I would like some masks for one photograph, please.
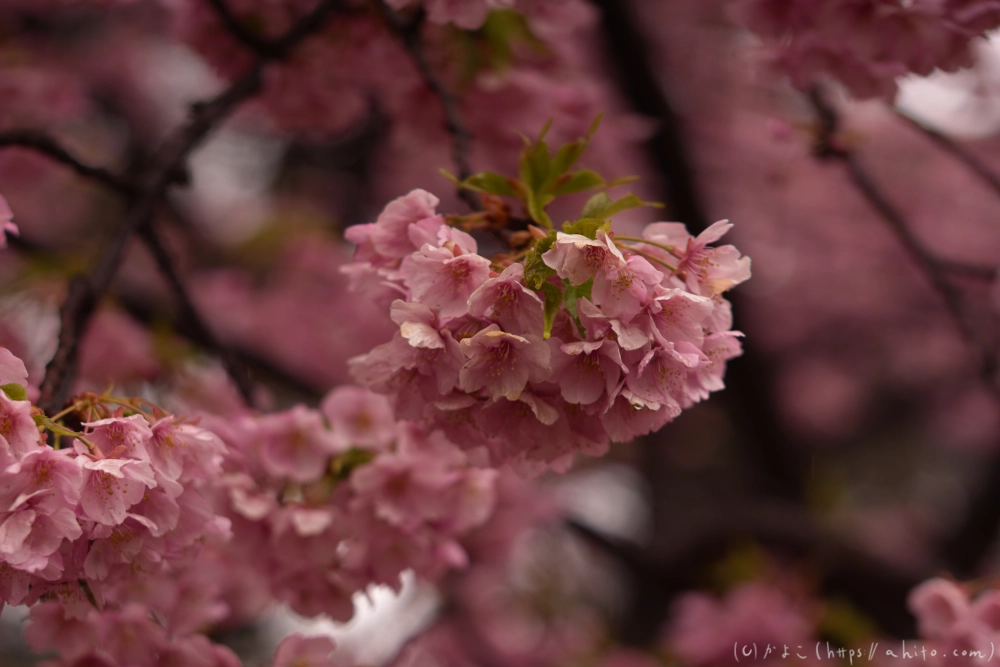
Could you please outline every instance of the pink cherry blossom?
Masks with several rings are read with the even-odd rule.
[[[473,392],[483,390],[486,395],[496,399],[503,397],[509,400],[517,400],[527,383],[544,381],[551,375],[549,348],[540,337],[530,334],[520,336],[503,332],[495,323],[462,342],[462,351],[467,359],[460,372],[459,385],[465,391]]]
[[[28,372],[23,361],[14,355],[10,350],[5,347],[0,347],[0,386],[11,383],[26,386],[28,378]]]
[[[652,286],[660,284],[664,276],[643,257],[632,255],[620,266],[613,265],[595,275],[592,291],[592,301],[609,317],[630,321],[641,311],[652,293]]]
[[[290,411],[264,417],[260,423],[261,451],[261,460],[271,473],[278,476],[285,476],[295,481],[308,482],[320,478],[325,472],[327,463],[330,457],[342,451],[343,447],[334,436],[324,426],[321,415],[302,406],[297,406]]]
[[[156,484],[151,467],[146,461],[127,459],[103,459],[93,460],[86,456],[81,456],[76,459],[82,471],[83,481],[80,501],[84,516],[96,522],[111,526],[119,524],[124,520],[128,509],[140,501],[148,488],[154,488]]]
[[[0,391],[0,464],[7,465],[38,449],[41,445],[39,430],[32,417],[31,411],[32,407],[30,401],[19,401],[8,398],[5,392]]]
[[[553,380],[559,384],[562,397],[570,403],[590,405],[605,395],[611,399],[622,375],[630,372],[622,361],[619,346],[609,339],[590,342],[585,341],[562,344],[559,349],[565,356],[553,363],[554,369]]]
[[[555,270],[560,278],[568,280],[574,285],[581,285],[599,273],[615,272],[626,267],[626,260],[622,253],[603,229],[597,231],[596,240],[582,235],[559,232],[551,249],[541,255],[545,264]]]
[[[326,396],[321,405],[321,411],[329,421],[334,434],[344,448],[355,447],[365,449],[382,450],[387,448],[395,438],[396,433],[395,424],[391,406],[385,397],[359,387],[351,386],[343,386],[335,389]]]
[[[469,296],[489,277],[489,260],[476,254],[464,252],[456,244],[450,249],[446,247],[434,247],[426,243],[422,249],[404,260],[401,273],[415,300],[439,312],[442,317],[457,317],[467,313]]]
[[[677,267],[677,272],[685,281],[688,287],[693,293],[709,297],[720,294],[750,278],[750,259],[741,256],[734,246],[725,246],[709,249],[708,244],[715,242],[734,226],[724,219],[713,224],[696,237],[690,236],[682,223],[657,223],[649,225],[644,229],[643,238],[663,246],[671,247],[675,256],[664,252],[660,247],[646,246],[651,252],[670,257]]]
[[[521,334],[543,335],[543,301],[523,283],[524,264],[516,263],[508,267],[498,277],[488,279],[472,293],[468,301],[469,312],[472,316],[494,320],[504,331]]]
[[[87,439],[99,448],[100,452],[105,456],[141,459],[148,459],[149,455],[146,448],[146,444],[153,435],[148,422],[143,415],[133,415],[128,417],[115,417],[83,424],[88,428]]]

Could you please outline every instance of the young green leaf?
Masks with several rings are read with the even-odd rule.
[[[544,330],[543,337],[546,339],[550,338],[556,314],[557,314],[562,303],[563,297],[563,292],[556,285],[546,281],[540,286],[545,295],[544,308]]]
[[[598,192],[588,199],[583,208],[581,218],[601,218],[604,210],[611,205],[610,197],[604,192]]]
[[[564,301],[566,308],[577,327],[581,337],[586,337],[586,332],[580,319],[577,308],[577,301],[581,298],[585,298],[590,299],[593,282],[592,278],[586,282],[577,286],[572,285],[568,280],[563,280],[564,288]]]
[[[526,285],[536,290],[541,289],[550,276],[555,275],[555,270],[545,264],[541,256],[550,249],[556,238],[556,232],[553,231],[546,237],[537,241],[534,247],[525,254],[524,280]]]
[[[24,386],[16,383],[10,383],[0,386],[0,388],[11,400],[20,401],[28,400],[26,389]]]
[[[508,178],[500,174],[489,171],[474,174],[468,177],[462,185],[462,187],[480,192],[502,196],[515,197],[516,193]]]
[[[607,220],[594,218],[585,218],[572,222],[565,222],[563,225],[563,232],[569,234],[576,234],[585,236],[591,239],[596,239],[598,230],[603,228],[607,232],[611,231],[610,223]]]
[[[631,192],[625,196],[613,202],[604,210],[601,217],[611,217],[623,211],[642,206],[647,206],[655,208],[664,208],[663,204],[659,202],[647,202],[642,200]]]
[[[554,190],[554,195],[565,195],[572,194],[600,187],[606,187],[607,184],[603,177],[591,170],[583,169],[571,173],[569,180],[564,183],[557,186]]]

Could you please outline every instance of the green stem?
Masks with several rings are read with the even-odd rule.
[[[678,254],[676,247],[659,243],[645,239],[636,237],[616,235],[614,238],[618,240],[634,242],[638,242],[663,249],[679,259],[683,259],[683,255]]]
[[[623,244],[619,246],[628,251],[639,255],[650,261],[657,263],[669,269],[672,273],[676,273],[678,271],[677,267],[673,266],[651,254],[630,246]],[[616,238],[616,246],[618,244]]]

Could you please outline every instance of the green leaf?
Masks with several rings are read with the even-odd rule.
[[[580,333],[581,337],[585,337],[586,333],[585,329],[579,317],[577,306],[577,301],[581,298],[585,298],[590,299],[593,282],[593,277],[586,282],[577,286],[572,285],[568,280],[563,280],[564,288],[564,301],[566,308],[577,327]]]
[[[552,171],[556,174],[562,174],[568,172],[582,156],[586,149],[588,144],[588,140],[582,138],[575,141],[565,144],[558,149],[552,165]]]
[[[374,454],[370,451],[356,448],[352,448],[330,461],[330,471],[333,475],[335,480],[342,481],[350,476],[353,470],[368,463],[374,458]]]
[[[843,598],[838,597],[825,601],[823,608],[823,614],[818,628],[822,635],[838,642],[843,646],[852,645],[879,636],[879,629],[876,623],[869,617]]]
[[[503,196],[515,197],[516,193],[508,178],[500,174],[490,171],[486,171],[471,175],[460,185],[468,189],[480,192]]]
[[[555,285],[549,282],[542,283],[541,288],[545,295],[544,308],[544,332],[543,337],[546,339],[550,338],[555,317],[559,310],[563,300],[563,292]]]
[[[614,179],[606,185],[610,188],[629,183],[636,182],[642,179],[638,176],[632,175],[634,176],[629,176],[621,177]]]
[[[602,217],[611,217],[623,211],[633,208],[643,206],[648,206],[656,208],[664,208],[664,204],[657,202],[647,202],[642,200],[632,193],[630,193],[625,196],[611,203],[611,205],[602,212]]]
[[[527,194],[527,199],[526,204],[529,215],[533,221],[547,228],[551,229],[553,226],[552,220],[545,210],[544,206],[552,201],[553,197],[550,195],[540,195],[533,191],[529,190]]]
[[[647,202],[642,200],[633,193],[629,193],[620,199],[611,201],[605,192],[600,192],[591,197],[584,206],[583,217],[600,218],[609,218],[623,211],[642,206],[648,206],[656,208],[663,208],[663,204],[658,202]]]
[[[442,175],[456,186],[458,187],[462,187],[462,182],[453,174],[447,170],[443,168],[439,168],[439,173]]]
[[[551,157],[548,145],[544,140],[540,139],[528,146],[521,159],[520,174],[522,181],[527,185],[529,189],[538,192],[549,178],[551,166]]]
[[[598,130],[604,115],[604,111],[598,113],[594,119],[589,127],[585,138],[589,141],[595,135]]]
[[[585,236],[591,239],[596,239],[598,230],[603,229],[609,233],[611,229],[609,221],[603,219],[591,218],[584,218],[573,222],[565,222],[563,225],[563,232],[569,234],[576,234]]]
[[[569,179],[563,184],[559,184],[554,190],[554,195],[563,195],[572,194],[600,187],[605,187],[607,184],[603,177],[591,170],[583,169],[571,173]]]
[[[540,290],[549,278],[555,274],[555,270],[545,264],[541,256],[550,249],[556,238],[556,232],[553,231],[546,237],[537,241],[534,247],[526,253],[525,260],[524,279],[526,284],[533,289]]]
[[[26,389],[24,386],[16,383],[11,383],[0,386],[0,388],[11,400],[20,401],[28,400]]]
[[[481,39],[486,51],[486,59],[490,68],[494,70],[500,70],[511,65],[514,59],[513,45],[517,43],[524,44],[535,53],[544,54],[546,50],[545,46],[531,31],[527,21],[523,15],[515,11],[509,10],[494,10],[489,14],[487,19],[481,28],[473,34]]]
[[[604,210],[611,205],[610,197],[604,192],[599,192],[588,199],[583,208],[581,218],[601,218]]]

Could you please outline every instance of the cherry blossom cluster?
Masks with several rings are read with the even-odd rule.
[[[732,225],[721,221],[694,238],[678,222],[648,225],[642,238],[616,237],[604,220],[584,220],[555,233],[535,228],[537,240],[522,262],[506,260],[500,267],[478,253],[474,237],[450,225],[435,211],[439,199],[420,189],[390,203],[375,222],[350,228],[345,235],[357,245],[355,265],[347,269],[357,289],[380,302],[391,300],[391,318],[399,328],[392,340],[351,361],[352,372],[361,384],[392,397],[398,416],[412,420],[426,420],[466,448],[485,452],[493,466],[511,464],[529,475],[548,467],[565,471],[576,452],[603,455],[611,440],[623,442],[657,429],[721,386],[726,361],[740,353],[739,334],[731,330],[731,312],[723,292],[749,278],[749,262],[733,246],[711,247]]]
[[[231,649],[213,642],[204,635],[194,632],[186,634],[166,623],[154,608],[136,603],[129,603],[118,608],[99,611],[91,608],[83,618],[66,617],[62,605],[52,602],[37,605],[31,609],[30,621],[25,630],[25,636],[32,648],[41,653],[56,650],[59,656],[42,664],[46,667],[241,667],[242,663]],[[336,644],[327,637],[305,637],[300,634],[293,634],[284,638],[276,650],[270,667],[346,667],[330,658]]]
[[[69,410],[82,416],[82,432],[72,431],[36,411],[26,397],[27,372],[19,360],[4,349],[0,375],[0,505],[4,514],[0,529],[0,603],[15,604],[60,600],[70,614],[79,615],[103,605],[105,588],[113,583],[157,574],[167,563],[190,557],[204,540],[228,536],[229,520],[214,513],[204,493],[208,483],[221,469],[223,444],[210,432],[155,409],[152,414],[139,411],[136,403],[105,396],[85,396]],[[55,436],[57,448],[46,444],[40,425]]]
[[[995,0],[835,0],[818,3],[807,0],[740,0],[742,13],[748,25],[764,39],[774,65],[787,74],[796,87],[807,89],[821,76],[829,76],[843,83],[858,97],[893,97],[896,90],[895,79],[910,72],[926,76],[936,69],[951,71],[972,64],[970,42],[1000,24],[1000,3]]]
[[[992,654],[991,642],[994,646],[1000,638],[1000,590],[992,588],[973,596],[971,588],[943,578],[934,578],[925,582],[911,591],[907,604],[917,620],[920,636],[933,642],[936,654],[931,657],[935,665],[970,663],[959,656],[964,651],[982,651],[982,656],[987,657]]]
[[[496,471],[471,466],[465,454],[440,432],[417,423],[395,422],[387,399],[358,387],[342,386],[329,394],[318,411],[299,406],[283,412],[259,416],[204,420],[229,445],[225,472],[216,483],[218,506],[232,519],[234,539],[229,547],[235,558],[249,562],[263,576],[272,595],[305,616],[325,614],[342,621],[353,615],[352,594],[383,583],[398,589],[402,571],[410,569],[423,578],[435,579],[451,568],[464,566],[467,557],[457,539],[489,518],[494,504]]]

